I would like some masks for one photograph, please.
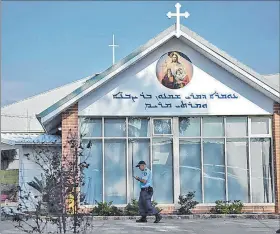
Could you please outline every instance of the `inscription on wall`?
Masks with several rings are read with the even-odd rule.
[[[208,107],[207,100],[222,100],[237,99],[240,97],[234,93],[219,93],[215,91],[209,94],[196,94],[192,93],[186,96],[166,94],[166,93],[161,94],[157,95],[147,94],[142,93],[138,95],[133,95],[124,93],[120,91],[120,92],[112,95],[113,99],[124,100],[131,100],[133,104],[140,100],[145,100],[144,105],[145,103],[145,109],[156,108],[200,108],[207,109]],[[156,102],[158,104],[151,104]]]

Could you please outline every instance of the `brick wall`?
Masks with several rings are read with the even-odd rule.
[[[243,207],[242,212],[247,213],[275,213],[275,207],[273,204],[269,205],[264,205],[266,206],[260,205],[251,205],[247,204]],[[213,206],[206,206],[200,205],[193,209],[192,212],[194,214],[201,214],[210,213],[211,208],[215,207]],[[162,206],[158,205],[159,208],[162,209],[161,214],[175,214],[177,209],[180,208],[177,206],[175,207],[174,205],[166,206]],[[86,208],[82,209],[82,212],[87,213],[91,212],[92,208]]]
[[[65,167],[69,167],[69,163],[73,162],[73,157],[75,154],[74,152],[75,148],[71,148],[69,141],[75,139],[79,142],[78,123],[78,104],[75,104],[62,113],[62,163]],[[66,206],[68,209],[72,207],[73,209],[73,197],[70,196],[66,198],[65,202]]]
[[[274,105],[273,124],[273,153],[274,159],[275,187],[275,211],[276,213],[280,213],[280,105],[279,103],[275,103]]]
[[[243,208],[242,212],[247,213],[274,213],[275,211],[275,206],[273,205],[264,205],[266,206],[260,205],[245,205]],[[210,213],[211,208],[215,207],[213,206],[205,206],[202,205],[198,206],[194,209],[191,211],[195,214]],[[162,209],[163,209],[161,213],[164,214],[171,214],[175,213],[175,210],[179,208],[174,206],[164,206],[162,207],[158,206]]]
[[[62,114],[62,157],[64,158],[68,157],[72,155],[70,146],[68,142],[70,135],[75,136],[76,134],[77,140],[79,136],[78,131],[78,104],[75,104],[64,112]]]

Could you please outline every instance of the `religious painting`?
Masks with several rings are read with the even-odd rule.
[[[193,67],[190,59],[184,54],[180,52],[175,51],[171,51],[163,55],[158,61],[156,67],[156,74],[159,81],[162,85],[170,89],[179,89],[184,87],[191,81],[193,73]]]

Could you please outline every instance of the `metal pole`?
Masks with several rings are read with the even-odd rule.
[[[114,33],[113,36],[113,62],[112,60],[114,66],[115,63],[115,48],[114,37]]]

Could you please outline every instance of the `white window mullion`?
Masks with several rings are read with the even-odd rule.
[[[152,143],[153,127],[153,120],[151,117],[149,122],[150,132],[150,137],[149,135],[150,139],[149,145],[150,149],[150,169],[152,173],[153,176],[153,168],[152,170],[153,166],[153,162],[152,151],[152,144],[154,143]],[[153,198],[152,199],[153,201]]]
[[[252,118],[248,117],[248,159],[249,169],[248,167],[249,171],[249,192],[250,194],[249,199],[249,203],[252,203],[252,184],[251,173],[252,175],[251,166],[251,146],[250,142],[251,138],[251,119]]]
[[[203,136],[202,138],[203,134],[203,128],[202,124],[203,126],[202,119],[203,119],[201,116],[200,121],[200,129],[201,131],[200,136],[201,152],[201,189],[202,195],[201,193],[202,197],[202,203],[204,203],[204,173],[203,158]]]
[[[104,203],[105,199],[105,195],[104,193],[105,191],[105,186],[104,188],[105,180],[104,182],[105,175],[104,177],[105,171],[104,172],[105,168],[104,166],[105,158],[105,148],[104,133],[104,117],[102,117],[102,199]]]
[[[228,193],[228,173],[227,160],[228,162],[227,157],[227,145],[226,130],[226,117],[224,117],[224,137],[225,135],[224,144],[224,148],[225,164],[225,184],[226,192],[225,190],[226,194],[226,201],[230,200],[227,198],[229,198]]]
[[[133,166],[131,160],[128,155],[129,154],[128,143],[128,118],[126,118],[126,178],[127,176],[126,180],[127,184],[126,189],[127,198],[127,202],[128,204],[131,200],[131,190],[133,193],[133,189],[131,185],[132,183],[132,169],[131,167]]]
[[[272,118],[269,118],[269,135],[271,138],[272,134]]]
[[[150,139],[150,170],[152,171],[153,164],[152,151],[153,141],[152,143],[153,128],[154,127],[153,124],[153,120],[151,117],[149,122],[150,132],[150,137],[149,135]]]
[[[173,187],[174,197],[174,203],[177,204],[178,204],[178,198],[180,194],[180,170],[179,147],[179,119],[178,117],[174,117],[173,120],[173,134],[174,132],[173,139],[173,179],[174,183]]]

